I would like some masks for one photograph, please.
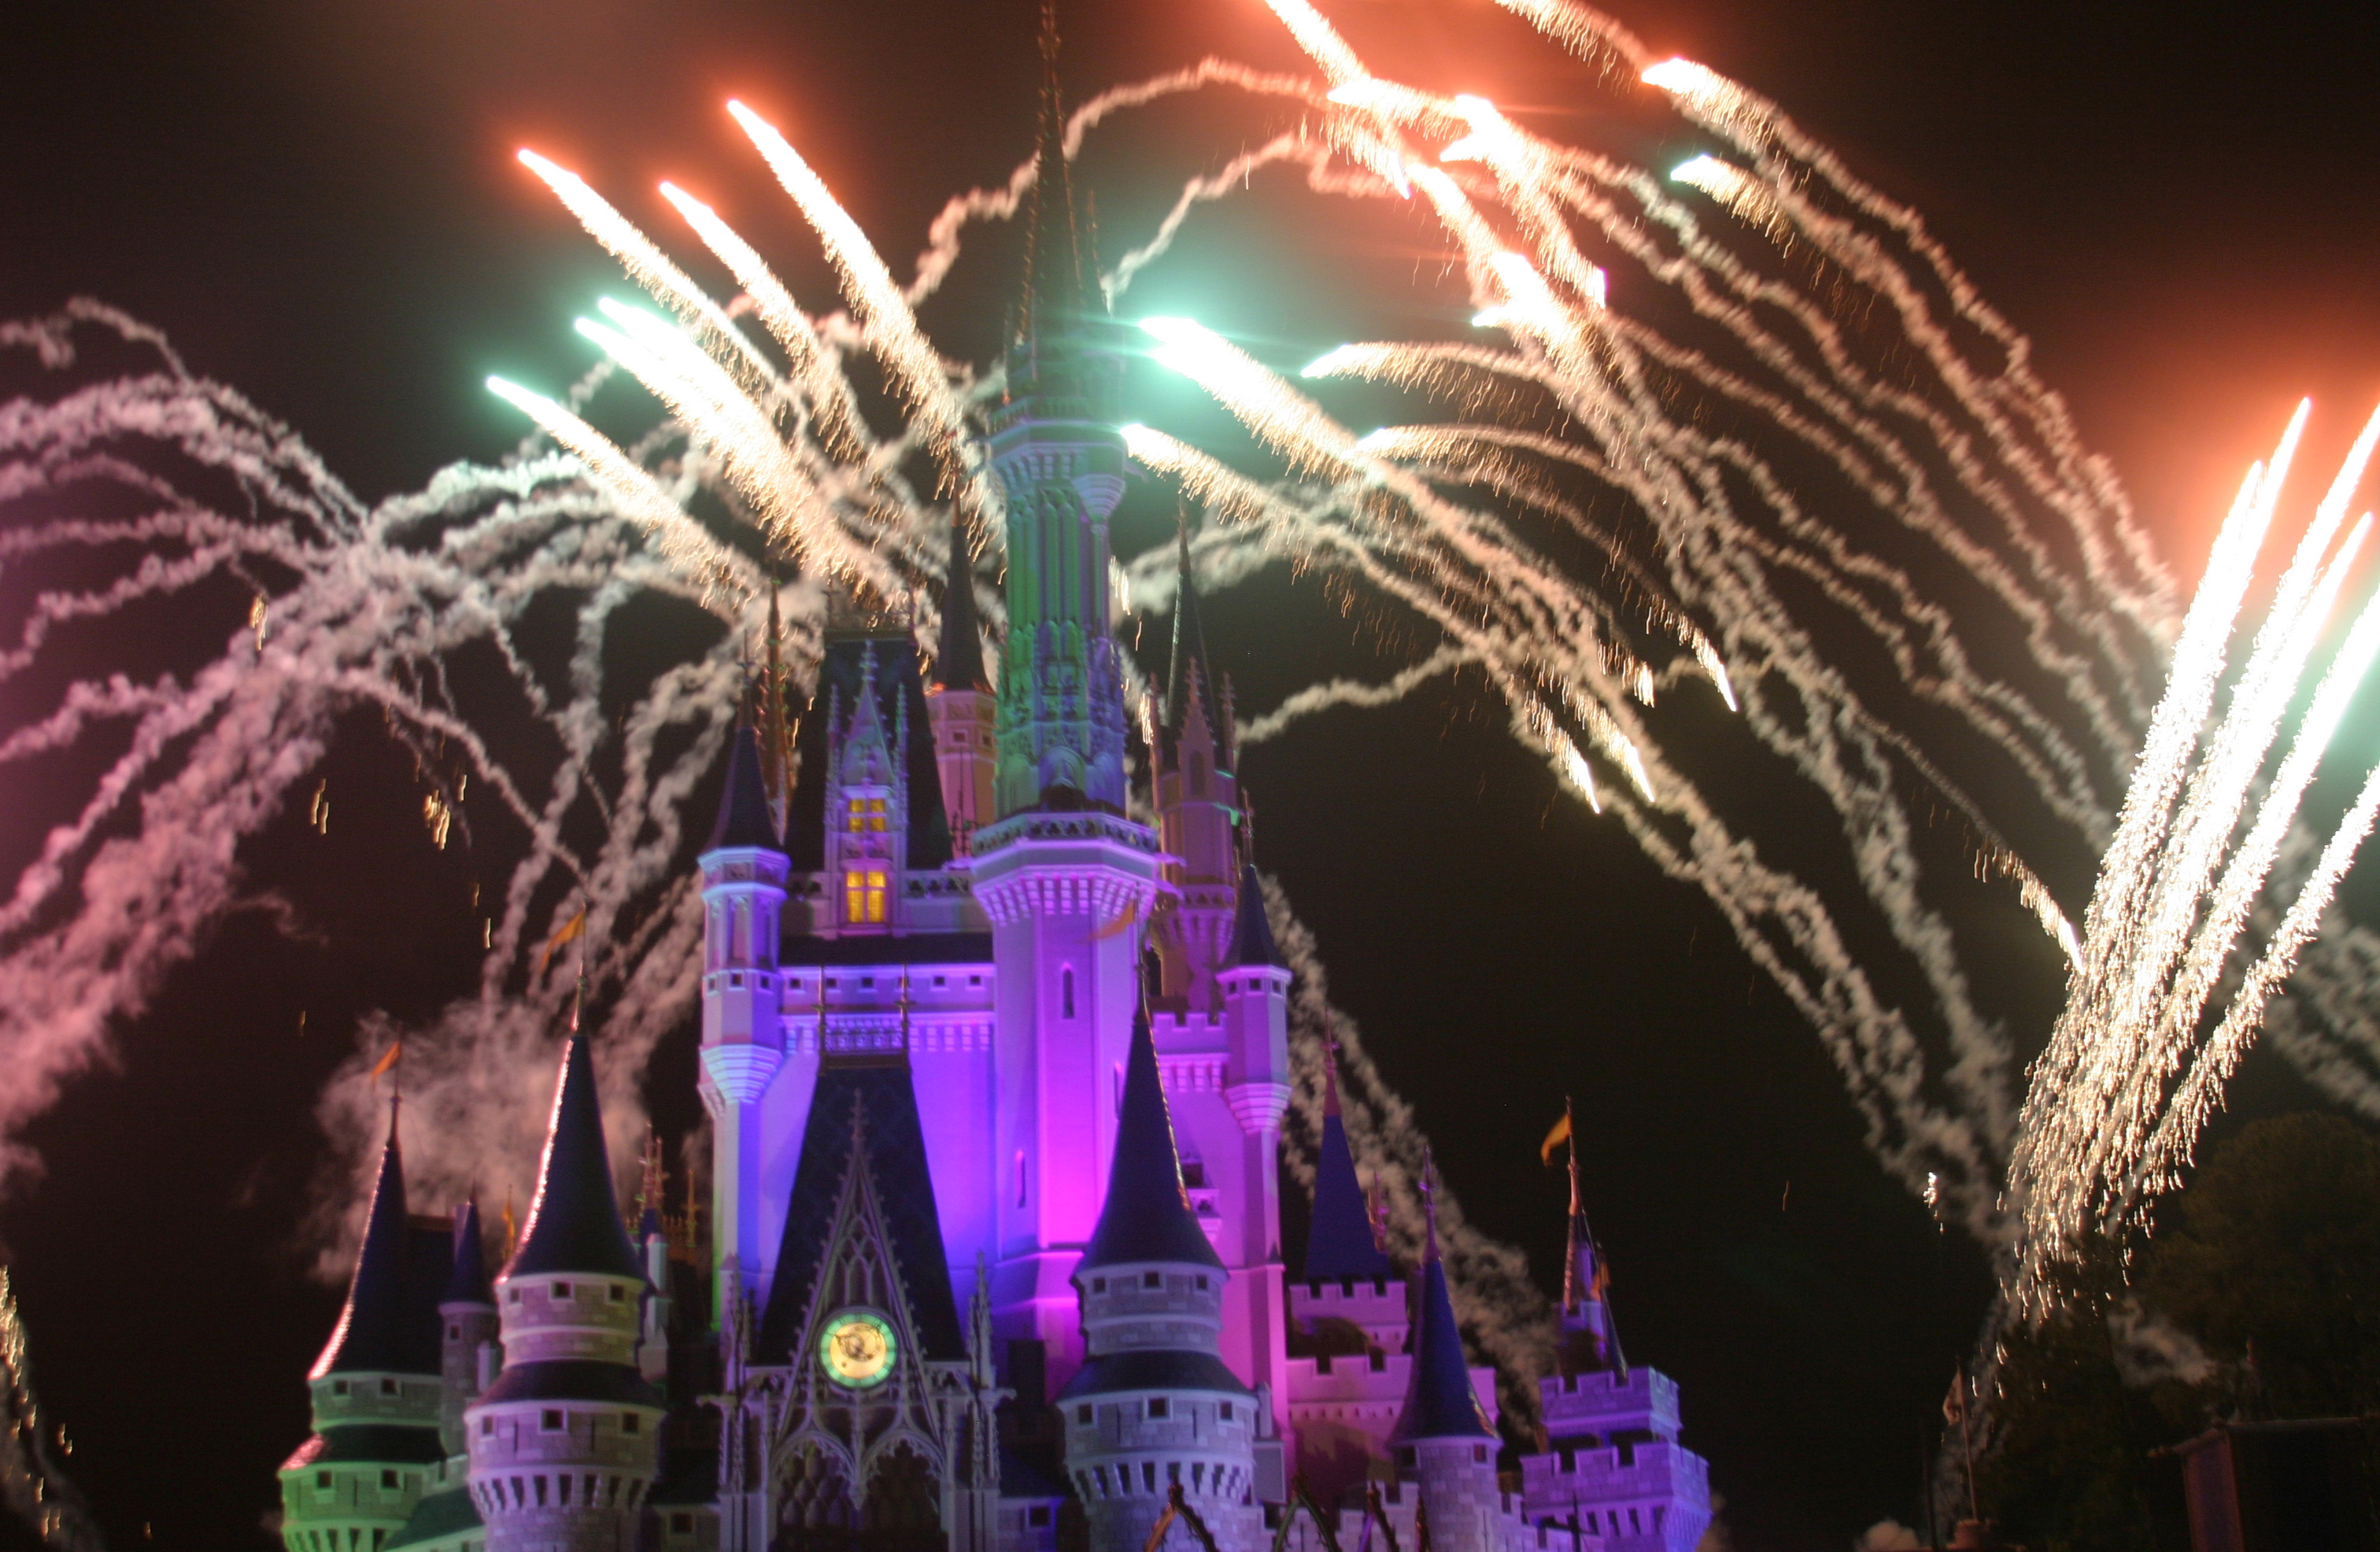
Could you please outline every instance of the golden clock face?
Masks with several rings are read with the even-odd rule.
[[[837,1384],[853,1388],[867,1388],[882,1382],[891,1374],[894,1357],[894,1336],[883,1317],[866,1310],[842,1312],[830,1319],[820,1336],[820,1359],[829,1377]]]

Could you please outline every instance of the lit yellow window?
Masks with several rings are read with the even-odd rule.
[[[882,833],[887,829],[885,800],[881,798],[854,798],[847,799],[846,811],[847,832],[856,834],[864,831]]]
[[[846,920],[852,923],[877,924],[885,921],[886,895],[886,873],[880,869],[851,869],[846,872]]]

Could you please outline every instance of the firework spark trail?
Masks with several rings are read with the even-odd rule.
[[[2034,1067],[2009,1181],[2022,1225],[2011,1293],[2019,1313],[2035,1316],[2055,1299],[2055,1271],[2079,1255],[2089,1234],[2143,1222],[2156,1193],[2175,1185],[2206,1117],[2257,1029],[2272,993],[2290,971],[2380,807],[2380,771],[2339,825],[2210,1037],[2199,1039],[2202,1013],[2296,816],[2298,804],[2380,644],[2380,600],[2365,605],[2321,683],[2243,837],[2236,840],[2244,810],[2372,520],[2363,518],[2334,551],[2332,543],[2380,434],[2380,413],[2358,439],[2301,540],[2216,725],[2206,728],[2256,554],[2275,519],[2284,481],[2309,416],[2301,405],[2270,463],[2252,468],[2218,538],[2177,646],[2167,694],[2156,709],[2085,924],[2084,952],[2048,1048]]]
[[[1067,154],[1114,114],[1210,89],[1302,124],[1269,127],[1196,175],[1100,283],[1116,298],[1169,253],[1200,211],[1278,167],[1331,200],[1420,200],[1509,348],[1426,342],[1353,348],[1338,367],[1462,403],[1482,419],[1361,439],[1270,373],[1192,342],[1193,364],[1223,362],[1303,483],[1250,479],[1146,427],[1126,433],[1135,459],[1208,505],[1196,562],[1208,586],[1228,586],[1272,562],[1357,584],[1356,596],[1433,634],[1422,661],[1475,663],[1520,739],[1564,782],[1615,814],[1659,867],[1708,893],[1750,956],[1816,1026],[1864,1111],[1876,1151],[1913,1183],[1938,1169],[1967,1223],[1984,1231],[2015,1125],[2014,1054],[1974,1001],[1920,852],[1921,810],[1945,806],[1964,821],[1977,871],[2003,877],[2050,933],[2073,937],[2048,890],[2005,843],[1901,708],[1946,711],[2034,792],[2034,828],[2098,848],[2174,623],[2173,598],[2111,479],[2029,370],[2025,343],[1979,299],[1911,212],[1866,188],[1761,99],[1685,61],[1657,67],[1605,18],[1556,0],[1503,0],[1634,92],[1642,75],[1711,134],[1739,194],[1774,202],[1782,239],[1745,227],[1664,174],[1528,134],[1487,104],[1377,79],[1305,0],[1274,7],[1323,65],[1318,82],[1214,60],[1093,99],[1068,124]],[[674,185],[664,194],[751,295],[722,306],[569,174],[529,164],[694,336],[623,322],[608,333],[679,420],[630,451],[525,390],[515,401],[579,457],[446,473],[431,492],[366,512],[283,430],[174,364],[81,405],[0,406],[0,500],[33,490],[72,460],[51,447],[145,438],[246,481],[274,522],[190,528],[213,549],[154,530],[168,558],[101,611],[239,567],[248,529],[282,532],[267,649],[228,624],[225,657],[176,682],[86,689],[0,745],[21,758],[111,721],[137,727],[111,802],[170,781],[191,727],[209,764],[185,804],[148,818],[208,837],[179,874],[164,840],[125,855],[116,909],[166,891],[159,940],[126,947],[79,919],[55,940],[89,976],[79,1032],[27,1071],[68,1072],[232,897],[236,843],[277,810],[346,705],[379,707],[402,742],[454,749],[525,831],[475,999],[408,1039],[424,1108],[457,1143],[431,1173],[455,1186],[504,1155],[504,1129],[541,1090],[555,984],[527,970],[534,943],[582,897],[602,939],[646,951],[597,967],[625,1072],[693,996],[677,965],[698,927],[673,808],[716,758],[735,689],[734,642],[755,628],[753,566],[707,554],[656,505],[704,491],[774,529],[796,501],[824,556],[851,545],[887,597],[936,582],[948,513],[911,476],[979,519],[995,512],[968,430],[999,379],[941,356],[912,310],[953,273],[972,224],[1014,217],[1033,168],[947,205],[906,287],[784,139],[741,107],[731,109],[825,244],[849,313],[808,315],[747,243]],[[1664,753],[1670,717],[1724,716],[1721,705],[1652,691],[1706,674],[1750,739],[1834,810],[1858,890],[1846,903],[1782,869]],[[614,732],[600,652],[613,613],[641,590],[676,597],[722,621],[714,650],[637,692]],[[486,756],[444,675],[447,655],[487,644],[557,753],[551,780],[516,785]],[[1916,382],[1887,371],[1779,254],[1823,260],[1828,287],[1881,303],[1887,346],[1924,364]],[[577,601],[567,683],[545,684],[512,635],[530,602],[562,590]],[[117,855],[85,823],[18,883],[46,903]],[[1847,903],[1920,978],[1913,1008],[1881,993],[1842,926]],[[1818,646],[1845,623],[1884,648],[1890,672],[1856,687]],[[842,369],[853,347],[881,362],[905,411],[891,425]],[[1986,673],[1967,649],[2009,620],[2026,657],[2019,678]],[[0,335],[56,370],[76,323],[43,320]],[[1431,676],[1408,669],[1381,686],[1318,686],[1282,708],[1358,703]],[[1649,548],[1590,511],[1580,491],[1613,494],[1656,535]],[[1547,560],[1548,533],[1583,538],[1606,571],[1583,577]],[[343,1142],[370,1134],[352,1081],[324,1099]],[[1947,559],[1975,600],[1951,608],[1912,580]],[[1666,335],[1635,305],[1656,292],[1683,301],[1694,328]],[[733,320],[748,309],[786,357],[775,367]],[[278,736],[295,773],[237,764]],[[2315,984],[2313,1008],[2339,1008],[2349,968]],[[143,491],[152,511],[207,506],[164,486]],[[0,981],[49,948],[0,946]],[[800,654],[815,654],[817,596],[806,593]],[[759,534],[708,532],[733,553],[765,545]],[[1756,436],[1704,420],[1709,407],[1758,424]],[[26,651],[43,652],[48,624],[29,618]],[[1414,150],[1456,147],[1450,175]],[[0,1093],[0,1136],[22,1120]],[[1597,760],[1629,778],[1601,791]]]

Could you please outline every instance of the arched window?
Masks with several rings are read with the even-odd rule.
[[[1062,1017],[1072,1019],[1076,1016],[1075,971],[1069,965],[1062,971]]]

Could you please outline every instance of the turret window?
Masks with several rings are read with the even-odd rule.
[[[1142,1280],[1144,1289],[1152,1290],[1161,1289],[1163,1285],[1163,1277],[1161,1272],[1152,1270],[1144,1273]]]
[[[887,828],[886,800],[880,797],[852,797],[846,802],[846,827],[849,833],[883,833]]]
[[[315,1484],[317,1490],[328,1492],[334,1489],[334,1474],[328,1470],[316,1473]]]
[[[621,1420],[621,1429],[624,1434],[635,1435],[639,1432],[641,1420],[639,1415],[634,1413],[623,1413]]]
[[[1167,1419],[1170,1414],[1170,1399],[1162,1397],[1152,1397],[1146,1403],[1146,1416],[1152,1420]]]
[[[1067,967],[1062,972],[1062,1016],[1071,1020],[1075,1017],[1075,985],[1074,969]]]
[[[544,1432],[563,1431],[564,1426],[564,1413],[558,1409],[545,1409],[540,1413],[540,1427]]]
[[[880,924],[885,920],[886,900],[886,871],[880,868],[856,868],[845,871],[845,919],[854,924]]]
[[[572,1296],[572,1285],[565,1281],[558,1281],[551,1284],[550,1296],[556,1300],[566,1300]]]
[[[383,1469],[381,1474],[381,1485],[384,1491],[396,1491],[399,1486],[399,1474],[395,1469]]]
[[[398,1382],[393,1377],[382,1377],[380,1381],[380,1393],[383,1396],[395,1396],[398,1394]]]

